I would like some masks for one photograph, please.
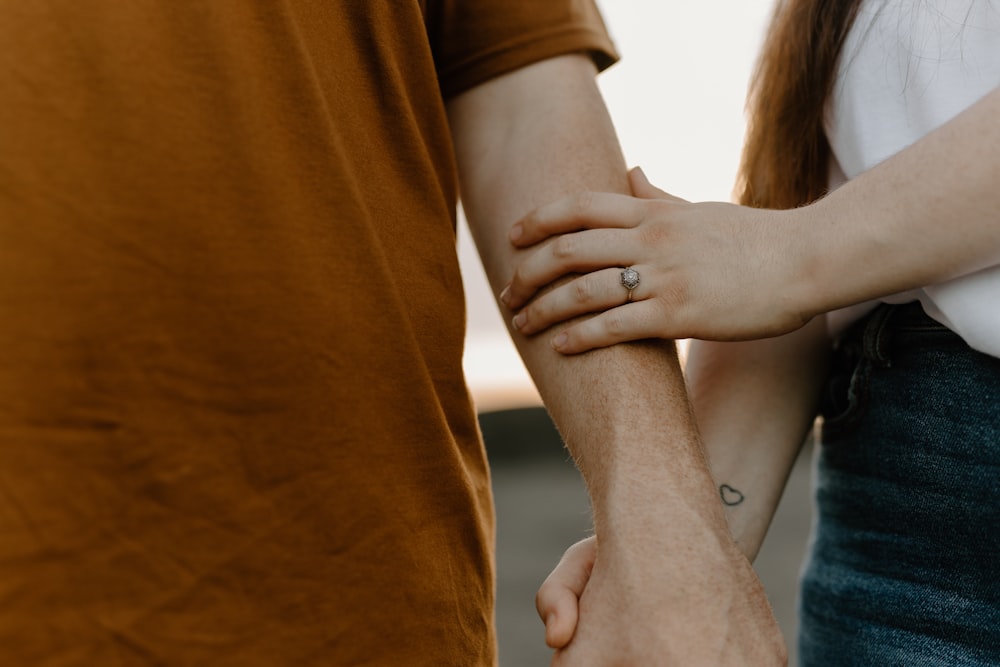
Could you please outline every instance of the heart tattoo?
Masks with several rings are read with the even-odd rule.
[[[726,506],[739,506],[745,499],[743,493],[727,484],[724,484],[719,487],[721,499]]]

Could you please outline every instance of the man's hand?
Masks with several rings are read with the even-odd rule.
[[[537,593],[536,606],[546,626],[546,642],[556,650],[553,666],[594,665],[787,665],[787,651],[762,588],[748,561],[739,553],[721,553],[712,562],[692,562],[686,572],[663,572],[653,580],[628,576],[635,571],[634,556],[609,544],[598,556],[597,539],[592,537],[571,547]]]
[[[554,649],[561,649],[567,646],[573,637],[578,624],[580,599],[591,578],[597,555],[597,544],[596,537],[592,536],[574,544],[566,551],[554,570],[549,575],[538,590],[536,597],[536,609],[545,626],[545,639],[548,646]]]

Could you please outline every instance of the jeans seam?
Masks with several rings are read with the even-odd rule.
[[[871,360],[865,356],[861,358],[854,368],[848,389],[848,406],[842,413],[829,420],[824,420],[822,434],[822,440],[825,446],[830,441],[856,427],[867,411],[867,406],[870,390],[870,384],[873,367]]]
[[[887,368],[891,366],[891,360],[890,347],[893,335],[893,328],[890,326],[894,309],[890,306],[883,305],[875,311],[863,334],[864,346],[864,356],[880,367]]]

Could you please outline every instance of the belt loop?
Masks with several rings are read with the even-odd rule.
[[[890,304],[880,304],[869,317],[863,336],[863,347],[865,357],[880,367],[887,368],[891,366],[891,360],[889,348],[891,343],[893,331],[890,325],[891,316],[896,309]]]

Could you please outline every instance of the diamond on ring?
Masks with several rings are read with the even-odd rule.
[[[628,291],[626,303],[631,303],[633,290],[640,284],[640,274],[634,269],[630,267],[626,267],[621,273],[620,279],[622,284]]]
[[[638,272],[630,267],[624,269],[621,273],[621,284],[631,292],[633,290],[640,284],[640,276]]]

